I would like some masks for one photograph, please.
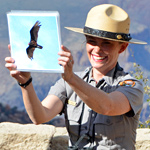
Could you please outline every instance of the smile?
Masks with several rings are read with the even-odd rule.
[[[107,57],[102,57],[94,55],[92,55],[92,58],[96,61],[101,61],[105,59]]]

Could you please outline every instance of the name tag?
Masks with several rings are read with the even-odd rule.
[[[76,102],[69,100],[68,99],[68,104],[75,106],[76,106]]]

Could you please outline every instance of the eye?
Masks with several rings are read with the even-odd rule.
[[[87,43],[92,45],[96,45],[96,41],[92,39],[87,39]]]
[[[101,46],[104,47],[106,47],[111,46],[111,42],[107,41],[103,41],[105,42],[102,42]]]

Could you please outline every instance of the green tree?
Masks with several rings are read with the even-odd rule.
[[[134,77],[142,82],[144,87],[144,92],[146,99],[146,100],[149,104],[150,107],[150,86],[148,84],[149,79],[146,77],[145,77],[143,72],[139,64],[135,63],[133,63],[133,66],[135,70],[133,71],[131,71],[131,73]],[[146,128],[146,127],[150,128],[150,117],[149,115],[149,119],[144,122],[145,123],[139,122],[139,128]]]

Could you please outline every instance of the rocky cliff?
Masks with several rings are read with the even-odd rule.
[[[3,150],[65,150],[67,149],[68,141],[68,135],[65,127],[55,127],[51,125],[38,125],[28,124],[24,125],[16,123],[12,123],[4,122],[5,123],[0,123],[0,149]],[[136,146],[137,150],[149,150],[150,148],[150,129],[138,129],[137,132],[137,140]]]

